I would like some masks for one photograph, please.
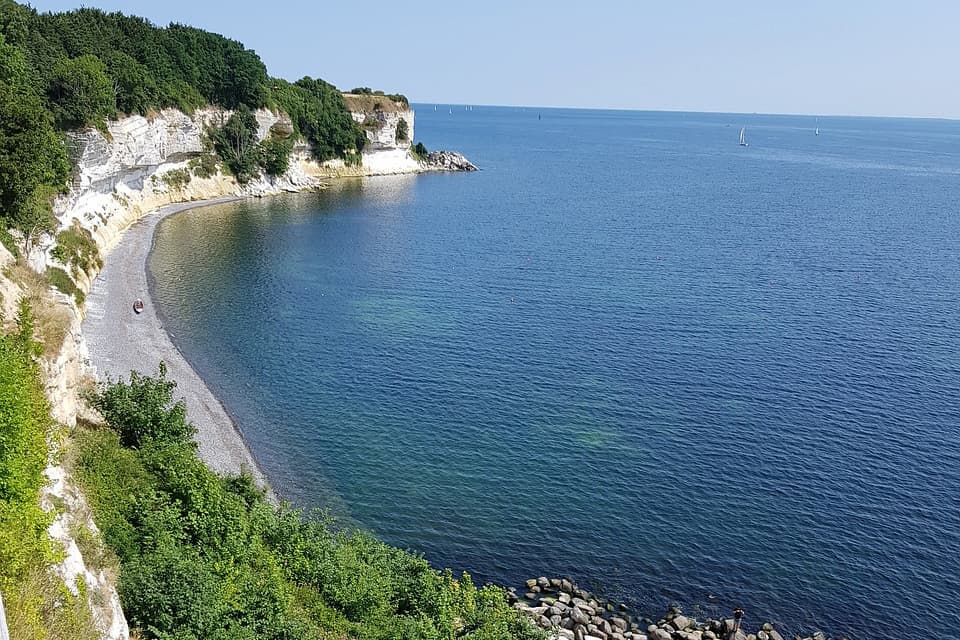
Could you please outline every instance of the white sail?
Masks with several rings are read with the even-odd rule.
[[[747,146],[747,143],[745,139],[745,128],[741,128],[739,136],[739,145],[742,146]]]

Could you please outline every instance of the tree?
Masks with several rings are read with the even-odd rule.
[[[104,57],[107,72],[112,82],[116,109],[123,113],[130,114],[145,114],[151,105],[156,104],[158,91],[155,81],[145,66],[141,64],[132,57],[121,51],[112,51]]]
[[[0,35],[0,114],[4,114],[0,121],[0,222],[26,232],[28,242],[34,232],[48,229],[52,223],[50,212],[50,199],[57,188],[65,182],[69,169],[64,141],[54,128],[51,116],[31,90],[24,76],[25,65],[22,55],[13,47],[6,44]]]
[[[274,136],[270,136],[261,143],[261,154],[260,165],[269,176],[280,176],[287,172],[289,164],[289,156],[292,150],[292,143],[290,140]]]
[[[73,59],[61,58],[55,64],[48,90],[48,94],[54,114],[59,125],[64,128],[73,128],[102,124],[104,119],[116,114],[116,100],[113,84],[107,74],[106,65],[95,55],[86,54]]]
[[[234,175],[240,184],[245,184],[255,175],[258,163],[257,133],[258,125],[255,117],[250,109],[242,105],[237,111],[232,114],[225,124],[214,132],[213,136],[214,146],[218,154]]]

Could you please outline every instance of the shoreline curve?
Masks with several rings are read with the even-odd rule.
[[[239,195],[167,205],[144,215],[125,230],[119,242],[109,253],[86,298],[86,313],[81,325],[88,355],[89,368],[98,381],[129,376],[130,370],[154,376],[161,360],[165,363],[170,378],[178,383],[173,396],[186,402],[188,419],[197,429],[195,437],[200,458],[214,471],[222,475],[235,475],[248,471],[259,487],[265,490],[270,501],[276,503],[277,498],[250,449],[238,425],[221,402],[174,343],[164,325],[153,295],[152,279],[149,274],[148,262],[154,246],[156,229],[159,223],[170,216],[208,206],[243,200]],[[143,312],[135,314],[131,305],[138,298],[145,302]]]

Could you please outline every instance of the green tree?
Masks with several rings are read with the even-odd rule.
[[[224,125],[216,130],[212,135],[215,149],[240,184],[246,184],[256,173],[259,160],[258,138],[257,137],[258,125],[255,117],[251,110],[245,106],[241,106],[230,117]]]
[[[270,136],[261,143],[261,154],[260,165],[269,176],[280,176],[287,172],[289,165],[289,156],[292,150],[292,141],[288,138],[282,138],[275,136]]]
[[[116,100],[113,84],[107,74],[106,65],[95,55],[86,54],[73,59],[61,58],[55,64],[48,90],[55,117],[59,125],[65,128],[72,128],[103,124],[104,119],[116,114]]]
[[[121,51],[112,51],[104,56],[104,60],[115,97],[116,108],[122,113],[131,114],[145,114],[150,107],[158,102],[157,95],[158,91],[155,80],[150,74],[147,68],[129,55]]]
[[[6,44],[0,35],[0,115],[0,180],[0,223],[19,228],[27,234],[28,240],[36,231],[49,229],[53,223],[50,213],[50,200],[55,190],[65,182],[69,169],[65,145],[62,138],[54,128],[51,116],[28,85],[24,76],[26,65],[23,57],[17,49]]]

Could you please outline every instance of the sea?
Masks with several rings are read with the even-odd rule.
[[[219,205],[173,216],[159,226],[149,267],[158,304],[174,341],[227,407],[278,494],[300,507],[317,508],[474,579],[519,587],[530,576],[565,576],[640,613],[658,617],[675,603],[695,617],[724,616],[742,606],[746,628],[770,620],[786,635],[822,630],[833,636],[955,638],[960,619],[960,121],[766,115],[417,105],[416,138],[429,148],[458,149],[482,169],[475,173],[385,177],[337,182],[325,191]]]

